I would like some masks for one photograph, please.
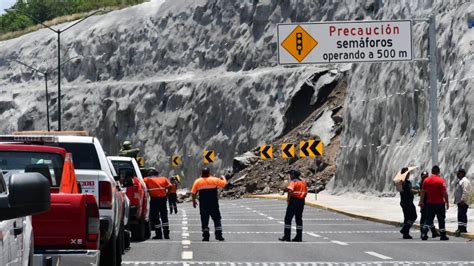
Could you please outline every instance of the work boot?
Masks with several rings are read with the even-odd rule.
[[[467,233],[467,227],[465,226],[460,226],[460,232],[463,233]]]
[[[170,234],[169,228],[165,228],[167,227],[163,228],[163,234],[165,239],[170,239],[169,233]]]
[[[225,240],[222,235],[217,235],[215,236],[216,240],[221,241],[225,241]]]
[[[203,232],[202,237],[203,237],[202,241],[207,242],[209,241],[210,236],[209,229],[204,229]]]
[[[412,239],[414,238],[410,235],[408,234],[404,234],[406,235],[403,235],[403,239]]]
[[[430,229],[432,234],[432,238],[436,238],[440,236],[437,231],[435,227],[431,227]]]
[[[424,225],[421,231],[421,239],[425,241],[428,240],[428,236],[427,234],[429,229],[425,226]]]
[[[297,229],[297,233],[295,237],[295,238],[292,239],[292,242],[302,242],[302,229]]]
[[[449,237],[447,237],[446,232],[441,232],[440,235],[440,239],[441,241],[445,241],[449,240]]]
[[[290,242],[291,240],[290,236],[291,234],[291,229],[286,229],[285,227],[284,232],[284,236],[278,239],[281,241],[283,241]]]
[[[178,209],[176,207],[175,209],[175,214],[179,213],[178,212]]]

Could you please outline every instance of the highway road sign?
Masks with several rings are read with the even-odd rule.
[[[293,144],[288,143],[284,143],[283,145],[282,143],[282,158],[284,159],[291,158],[295,157],[295,145]]]
[[[173,167],[177,167],[181,165],[182,163],[182,157],[179,155],[173,155],[171,158],[171,163]]]
[[[270,145],[262,145],[260,148],[260,158],[265,160],[266,159],[273,159],[273,147]]]
[[[213,163],[215,160],[215,152],[212,150],[205,150],[204,153],[204,163],[207,164]]]
[[[329,63],[366,62],[409,61],[413,59],[412,46],[412,24],[411,20],[396,20],[392,21],[360,21],[338,22],[304,23],[278,24],[277,30],[279,47],[278,52],[278,60],[279,64],[306,64]]]
[[[301,141],[300,144],[300,157],[312,157],[321,156],[323,153],[323,144],[321,141],[309,140],[307,141]]]

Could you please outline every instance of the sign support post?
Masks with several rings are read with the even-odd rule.
[[[430,78],[429,83],[430,105],[431,127],[431,143],[432,165],[438,165],[438,122],[437,89],[437,73],[436,40],[436,27],[435,16],[433,13],[429,21],[429,64]]]

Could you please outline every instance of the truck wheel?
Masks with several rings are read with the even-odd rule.
[[[140,218],[138,221],[138,223],[133,226],[132,229],[132,237],[134,240],[135,241],[144,241],[145,239],[145,228],[146,226],[144,218]]]
[[[112,266],[117,265],[117,238],[115,234],[115,231],[113,231],[111,237],[106,245],[101,249],[100,258],[100,265],[110,265]]]
[[[125,249],[129,249],[131,244],[131,232],[127,230],[124,233],[125,245]]]
[[[117,258],[117,265],[121,265],[122,259],[122,254],[124,254],[125,248],[125,238],[123,221],[122,220],[121,225],[119,230],[119,234],[117,240],[117,254],[116,252]]]
[[[150,223],[149,221],[145,221],[145,240],[146,240],[150,239],[151,235],[151,230]]]

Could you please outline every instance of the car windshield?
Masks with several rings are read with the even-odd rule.
[[[100,170],[101,168],[100,163],[94,144],[86,143],[49,143],[46,145],[53,146],[57,146],[61,147],[65,149],[69,152],[72,153],[75,169],[90,170]]]
[[[48,179],[52,187],[59,187],[61,180],[63,165],[63,159],[60,154],[43,152],[14,151],[0,151],[0,168],[4,173],[17,171],[26,172],[35,172],[40,173]]]
[[[136,178],[137,174],[133,166],[132,162],[128,161],[120,161],[112,160],[112,163],[116,172],[119,173],[119,169],[123,168],[127,168],[132,169],[133,173],[133,174]]]

